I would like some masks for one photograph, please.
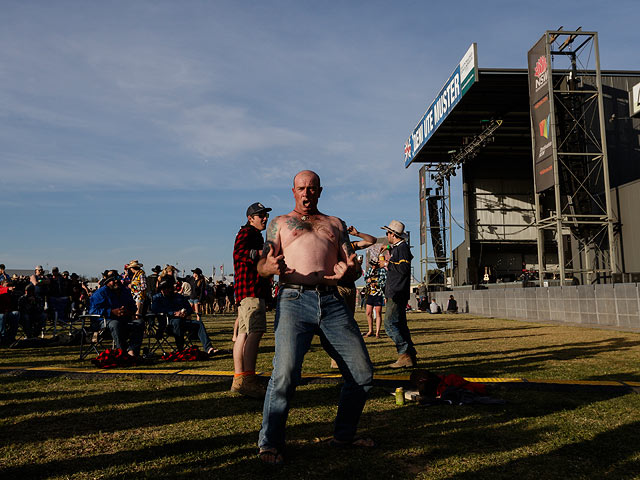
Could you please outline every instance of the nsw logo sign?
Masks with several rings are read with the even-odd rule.
[[[546,56],[543,55],[539,57],[536,63],[535,68],[535,91],[537,92],[547,84],[548,78],[548,66]]]

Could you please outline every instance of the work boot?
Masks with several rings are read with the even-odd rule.
[[[394,368],[402,368],[406,367],[411,368],[415,367],[415,363],[414,360],[411,355],[407,354],[400,354],[396,362],[389,365],[389,367]]]
[[[240,389],[243,382],[244,377],[240,376],[238,377],[234,377],[230,391],[237,393],[240,393]]]
[[[240,377],[234,377],[234,381],[230,390],[242,395],[258,399],[264,399],[266,392],[266,388],[257,375],[248,375]]]

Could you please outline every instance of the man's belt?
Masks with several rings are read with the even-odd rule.
[[[280,283],[279,285],[280,289],[293,289],[297,290],[301,292],[308,291],[314,291],[320,293],[333,293],[337,292],[337,287],[334,285],[319,284],[315,285],[310,285],[287,283]]]

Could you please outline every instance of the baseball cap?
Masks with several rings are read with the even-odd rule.
[[[272,210],[271,208],[268,208],[259,202],[256,202],[249,206],[246,212],[246,217],[250,216],[255,215],[262,212],[268,212]]]

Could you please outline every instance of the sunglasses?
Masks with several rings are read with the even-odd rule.
[[[269,217],[269,213],[263,212],[256,214],[253,216],[257,216],[261,218],[267,218]]]

